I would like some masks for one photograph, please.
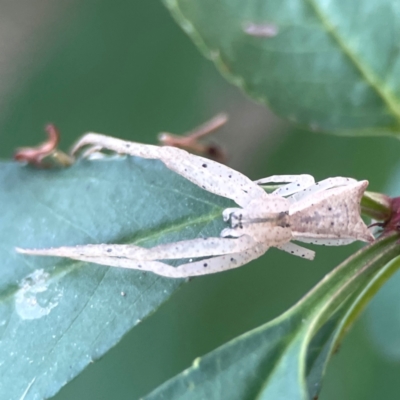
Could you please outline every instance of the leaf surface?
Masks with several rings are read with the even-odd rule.
[[[390,0],[345,1],[305,0],[163,0],[176,20],[207,57],[214,61],[224,76],[261,102],[267,103],[281,116],[312,130],[354,135],[368,135],[375,134],[398,135],[400,131],[400,60],[397,39],[400,34],[400,3]]]
[[[223,208],[232,205],[231,201],[208,193],[167,169],[161,162],[129,157],[119,158],[115,157],[94,161],[80,161],[69,169],[39,170],[7,162],[0,163],[0,218],[1,234],[0,249],[2,264],[0,284],[0,398],[42,399],[52,396],[91,362],[97,359],[118,342],[125,333],[154,311],[176,291],[183,281],[164,278],[150,273],[113,268],[54,258],[24,256],[16,253],[14,247],[38,248],[91,243],[132,243],[144,246],[202,236],[218,236],[223,226],[221,215]]]
[[[161,386],[145,398],[146,400],[177,399],[254,399],[300,400],[313,399],[318,395],[327,361],[339,344],[343,335],[368,300],[391,274],[400,267],[398,236],[392,236],[378,241],[355,254],[325,277],[318,285],[293,307],[276,319],[229,342],[205,356],[195,360],[193,366]]]

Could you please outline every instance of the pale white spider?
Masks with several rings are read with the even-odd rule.
[[[309,260],[314,258],[315,252],[290,242],[294,240],[308,243],[328,245],[343,245],[358,240],[369,242],[375,240],[360,216],[360,201],[369,182],[340,177],[329,178],[316,183],[311,175],[292,175],[274,176],[253,182],[242,174],[226,166],[173,147],[162,147],[125,141],[95,133],[88,133],[81,138],[73,149],[73,154],[86,145],[91,147],[85,152],[86,156],[100,149],[105,149],[124,154],[150,159],[159,159],[169,168],[207,191],[234,200],[239,207],[224,209],[222,217],[230,225],[221,232],[221,237],[200,238],[161,245],[151,248],[144,248],[133,245],[102,244],[44,249],[16,249],[22,253],[34,255],[56,256],[111,266],[150,271],[167,277],[180,278],[214,273],[239,267],[261,256],[272,246]],[[159,260],[177,260],[179,259],[196,259],[175,268]],[[260,185],[272,183],[286,183],[269,195]]]

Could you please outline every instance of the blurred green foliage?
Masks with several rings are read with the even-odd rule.
[[[224,76],[259,101],[270,105],[279,115],[315,131],[354,135],[399,134],[399,51],[395,38],[399,36],[400,30],[398,5],[392,0],[370,0],[346,2],[282,0],[252,0],[245,2],[238,0],[163,0],[177,22],[199,47],[205,56],[214,61]]]
[[[148,1],[117,3],[108,0],[74,2],[46,36],[36,43],[32,70],[25,72],[11,96],[0,121],[1,148],[0,156],[10,158],[14,147],[37,144],[43,139],[42,127],[49,121],[56,123],[62,131],[62,148],[68,146],[85,131],[92,130],[136,141],[155,142],[156,133],[162,130],[182,132],[220,111],[221,106],[214,98],[232,90],[176,25],[161,3]],[[62,390],[54,399],[64,400],[73,398],[91,400],[138,398],[188,366],[196,356],[202,355],[238,335],[261,324],[285,311],[328,272],[356,249],[357,245],[339,248],[318,248],[316,260],[311,263],[272,249],[261,259],[237,270],[196,279],[187,284],[154,314],[130,333],[101,360],[96,362]],[[328,136],[292,129],[281,138],[272,153],[261,141],[257,153],[242,156],[255,162],[243,172],[253,178],[288,173],[309,173],[320,179],[330,176],[343,175],[370,180],[370,190],[381,191],[393,172],[399,153],[399,142],[388,138],[351,138]],[[329,368],[320,399],[369,400],[398,398],[400,363],[386,358],[375,345],[365,321],[361,318],[349,335]],[[252,107],[238,91],[234,96],[237,103]],[[382,308],[381,313],[389,312],[388,308]]]

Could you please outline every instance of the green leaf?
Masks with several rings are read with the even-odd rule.
[[[399,290],[400,284],[400,272],[399,270],[382,289],[373,300],[366,311],[364,320],[369,338],[370,342],[374,343],[373,349],[375,353],[378,353],[391,363],[398,363],[400,359],[400,322],[398,316],[400,312]]]
[[[149,246],[165,242],[202,236],[218,236],[223,226],[221,211],[233,202],[204,191],[168,169],[159,161],[116,157],[94,161],[82,161],[67,169],[39,170],[12,163],[0,163],[0,220],[1,232],[0,251],[2,263],[0,282],[0,397],[13,399],[26,398],[47,398],[53,395],[92,361],[97,359],[118,342],[123,335],[167,300],[183,281],[164,278],[150,273],[112,268],[53,258],[22,256],[14,251],[15,246],[33,248],[92,243],[133,243]]]
[[[390,275],[400,267],[400,258],[395,259],[400,253],[397,235],[377,241],[355,254],[327,275],[317,286],[292,308],[274,320],[233,340],[205,356],[194,361],[193,366],[160,387],[145,398],[149,400],[176,399],[260,399],[295,400],[314,399],[318,394],[327,361],[337,347],[346,331],[363,306]]]
[[[396,38],[400,36],[400,12],[398,3],[390,0],[345,1],[300,0],[163,0],[176,20],[209,59],[213,60],[227,78],[260,102],[268,103],[278,114],[313,130],[355,135],[368,134],[381,134],[398,135],[400,131],[400,66],[399,49]],[[269,31],[269,35],[256,33],[263,29]]]

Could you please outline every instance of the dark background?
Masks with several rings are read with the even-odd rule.
[[[155,143],[159,131],[183,133],[221,111],[230,113],[231,121],[216,137],[230,155],[229,165],[255,179],[274,174],[310,173],[318,179],[339,175],[370,180],[370,190],[396,192],[399,146],[394,138],[349,138],[311,133],[293,128],[225,82],[211,63],[203,58],[191,42],[174,22],[160,1],[119,2],[108,0],[60,1],[55,3],[48,0],[0,2],[0,157],[10,159],[16,147],[36,144],[44,140],[43,126],[48,122],[55,122],[62,132],[62,148],[66,149],[85,131],[95,131],[140,142]],[[137,399],[190,365],[193,359],[210,351],[228,340],[277,316],[293,304],[329,271],[358,247],[354,245],[340,248],[318,248],[316,260],[312,263],[272,249],[262,258],[240,269],[221,274],[197,278],[186,285],[155,313],[132,331],[113,349],[60,391],[54,399]],[[400,364],[400,300],[397,296],[400,280],[395,276],[356,324],[330,365],[321,399],[343,400],[398,399]]]

